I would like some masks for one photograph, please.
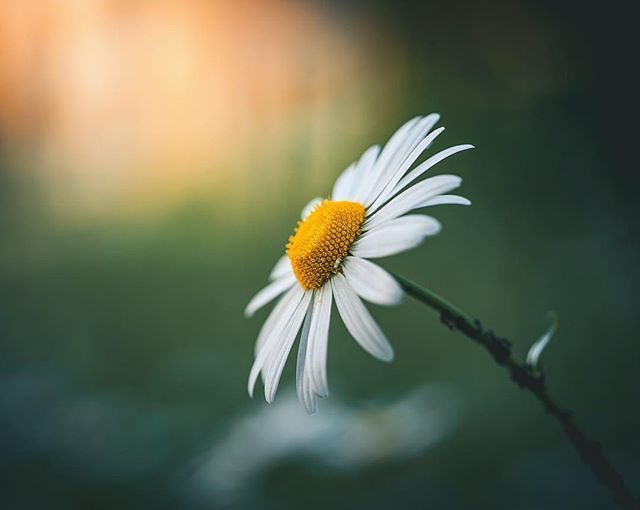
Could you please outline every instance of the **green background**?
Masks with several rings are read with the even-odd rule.
[[[382,265],[440,293],[512,341],[519,358],[547,327],[546,312],[555,309],[561,320],[557,334],[543,356],[551,393],[603,447],[632,487],[640,491],[638,292],[638,174],[633,145],[638,123],[627,106],[633,62],[630,17],[621,5],[524,2],[469,3],[385,2],[322,5],[346,31],[357,22],[383,28],[405,47],[404,76],[386,97],[365,97],[367,132],[356,130],[322,160],[314,177],[304,172],[314,155],[306,149],[304,129],[283,150],[278,186],[255,164],[244,168],[252,191],[194,195],[159,213],[70,224],[53,220],[35,185],[21,174],[8,135],[0,146],[2,248],[0,252],[0,495],[2,508],[424,508],[595,509],[613,507],[607,490],[599,487],[559,429],[530,395],[518,389],[476,344],[442,326],[435,313],[410,299],[397,308],[369,307],[395,346],[396,358],[389,366],[376,361],[358,348],[334,313],[329,348],[330,400],[320,402],[320,415],[309,419],[301,409],[286,411],[292,419],[274,419],[295,378],[291,359],[268,420],[261,395],[250,401],[245,391],[255,338],[266,311],[247,321],[242,308],[265,281],[307,199],[329,191],[336,175],[371,144],[384,142],[398,125],[414,115],[439,111],[447,128],[435,149],[468,142],[477,146],[431,171],[461,174],[465,182],[460,193],[473,201],[471,208],[443,207],[430,211],[444,226],[442,233],[412,252],[381,261]],[[417,445],[395,455],[384,455],[402,429],[369,442],[370,460],[339,465],[328,460],[351,440],[340,427],[315,437],[312,449],[305,434],[324,420],[358,419],[353,439],[378,428],[379,413],[423,385],[436,389],[449,416],[447,433],[424,450]],[[252,472],[233,489],[220,489],[219,475],[232,477],[243,469]],[[254,459],[266,444],[279,452],[260,464]],[[218,470],[208,477],[202,466],[218,451]],[[224,447],[235,433],[246,446],[226,453]]]

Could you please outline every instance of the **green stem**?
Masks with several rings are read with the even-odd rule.
[[[406,293],[439,312],[441,321],[452,330],[456,330],[482,345],[497,363],[507,369],[513,382],[523,389],[530,391],[540,402],[548,414],[558,421],[565,433],[580,455],[584,463],[588,465],[600,483],[609,488],[614,493],[614,500],[620,507],[632,510],[640,510],[640,501],[633,494],[620,474],[604,455],[602,448],[599,443],[588,438],[576,424],[571,413],[561,408],[552,398],[546,388],[544,374],[532,371],[528,366],[513,359],[511,344],[507,339],[496,336],[493,332],[484,328],[481,323],[437,294],[398,275],[393,274]]]

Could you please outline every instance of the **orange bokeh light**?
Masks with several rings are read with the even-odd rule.
[[[261,171],[277,172],[295,135],[302,127],[308,131],[316,165],[351,126],[361,123],[374,96],[389,87],[393,66],[377,71],[375,52],[369,51],[365,31],[348,31],[337,24],[331,14],[309,4],[278,0],[247,2],[226,0],[147,2],[112,0],[50,1],[4,1],[0,7],[0,131],[7,150],[43,179],[55,204],[72,211],[112,211],[114,206],[136,208],[143,204],[169,203],[203,187],[215,192],[247,178],[245,173],[237,171],[261,161]]]

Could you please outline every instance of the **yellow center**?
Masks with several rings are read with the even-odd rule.
[[[305,219],[299,222],[294,234],[290,237],[286,247],[286,252],[291,262],[294,273],[303,288],[308,289],[318,288],[328,279],[337,272],[343,259],[347,256],[349,248],[359,234],[364,219],[365,209],[361,204],[347,201],[333,201],[325,200]]]

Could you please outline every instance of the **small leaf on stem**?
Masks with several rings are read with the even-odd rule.
[[[526,365],[531,369],[535,371],[538,370],[540,357],[543,351],[550,341],[557,330],[558,324],[558,315],[554,312],[550,312],[549,315],[551,323],[547,331],[532,345],[527,354],[526,361]]]

